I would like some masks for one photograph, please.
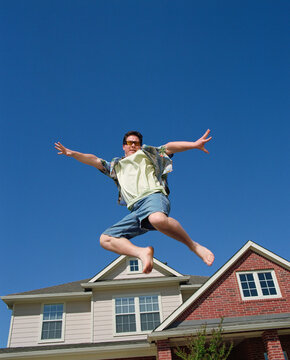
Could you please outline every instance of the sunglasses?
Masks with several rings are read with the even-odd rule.
[[[134,144],[137,146],[140,146],[140,141],[136,141],[126,140],[124,143],[124,145],[129,145],[130,146]]]

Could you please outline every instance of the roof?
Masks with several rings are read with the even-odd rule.
[[[64,293],[79,292],[83,291],[83,288],[81,287],[81,283],[89,282],[90,278],[77,281],[62,284],[54,286],[42,288],[34,290],[24,292],[9,294],[10,295],[28,295],[47,294],[53,294]]]
[[[245,331],[250,332],[264,331],[268,329],[278,329],[289,335],[290,330],[289,327],[290,317],[290,313],[283,313],[279,314],[267,314],[251,316],[227,317],[223,318],[222,327],[223,333],[238,334]],[[221,322],[221,318],[211,318],[213,319],[190,320],[185,321],[175,324],[160,332],[156,332],[154,331],[148,335],[148,340],[152,342],[158,340],[183,336],[186,337],[190,337],[194,333],[200,331],[201,327],[205,326],[206,332],[210,333],[213,329],[217,329]]]
[[[72,282],[62,284],[49,287],[42,288],[24,292],[10,294],[6,296],[34,295],[57,294],[80,292],[84,291],[83,285],[82,287],[81,284],[88,283],[91,278],[80,280]],[[186,285],[200,285],[207,281],[209,277],[207,276],[202,276],[188,275],[189,279]],[[120,282],[124,280],[120,279],[118,280],[106,280],[107,282],[116,281]],[[142,278],[137,280],[142,282]],[[153,279],[158,279],[157,277]]]
[[[136,351],[141,354],[149,355],[153,355],[155,352],[154,346],[145,340],[116,341],[112,342],[90,343],[64,344],[46,345],[8,348],[0,348],[0,359],[15,358],[28,359],[45,356],[45,358],[52,356],[53,358],[65,356],[65,358],[78,354],[83,356],[95,354],[102,355],[107,358],[106,354],[113,352],[117,353],[122,357],[123,357],[129,354],[136,354]]]

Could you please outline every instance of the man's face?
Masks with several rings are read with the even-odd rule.
[[[129,156],[133,154],[141,148],[140,141],[138,137],[139,136],[133,135],[129,135],[126,141],[130,144],[123,144],[123,149],[125,153],[125,157]]]

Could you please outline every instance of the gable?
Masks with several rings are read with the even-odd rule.
[[[164,321],[154,330],[152,334],[156,334],[170,327],[178,326],[181,321],[185,321],[190,315],[193,319],[201,316],[201,313],[197,314],[198,307],[202,305],[203,313],[202,318],[207,319],[211,317],[217,318],[223,316],[227,316],[227,313],[232,309],[234,317],[238,317],[240,313],[248,313],[257,311],[258,305],[254,306],[253,300],[248,305],[242,298],[238,285],[241,280],[241,276],[238,282],[237,271],[263,270],[264,275],[269,271],[276,276],[274,270],[278,275],[279,283],[282,284],[283,292],[283,298],[278,294],[280,298],[275,301],[287,302],[287,304],[280,308],[280,311],[285,313],[285,309],[289,308],[289,291],[287,287],[289,280],[290,262],[257,244],[249,240],[245,245],[224,264],[215,274],[210,277],[206,283],[202,286]],[[277,305],[278,303],[268,297],[268,299],[260,301],[260,305],[266,302],[270,305],[264,307],[264,314],[275,312],[273,304]],[[235,302],[236,307],[230,303]],[[262,286],[260,283],[260,294]]]
[[[152,272],[148,275],[141,272],[137,273],[130,273],[128,270],[128,264],[126,260],[128,259],[124,258],[122,262],[118,264],[118,266],[107,272],[102,278],[102,280],[109,280],[128,279],[126,280],[137,278],[159,277],[164,276],[168,276],[168,272],[165,271],[161,268],[155,265],[153,268]]]
[[[175,320],[170,327],[174,327],[183,322],[194,320],[209,319],[217,319],[223,317],[239,317],[263,315],[280,314],[289,312],[290,306],[290,290],[289,286],[290,280],[290,274],[289,270],[261,255],[251,250],[249,250],[244,254],[216,281],[199,297],[178,317]],[[243,300],[238,282],[237,273],[241,271],[252,271],[254,270],[274,270],[281,293],[282,297],[273,299]]]
[[[153,268],[151,274],[146,274],[142,273],[142,265],[139,259],[139,272],[129,272],[129,260],[133,259],[137,260],[138,259],[124,255],[120,256],[105,268],[92,278],[89,282],[92,283],[97,281],[114,280],[128,280],[132,279],[145,278],[165,277],[170,277],[183,276],[183,275],[155,258],[153,258]]]

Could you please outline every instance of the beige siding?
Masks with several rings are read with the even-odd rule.
[[[65,343],[76,343],[91,342],[91,303],[89,299],[85,301],[81,301],[67,302],[66,305],[65,331]]]
[[[13,327],[11,333],[10,347],[33,346],[37,345],[39,338],[40,324],[40,320],[41,304],[17,304],[14,308],[14,316]]]
[[[15,304],[14,319],[12,326],[11,339],[9,347],[34,346],[44,344],[40,342],[41,322],[41,312],[42,306],[39,302],[38,304]],[[66,302],[65,307],[65,311],[66,311],[64,324],[65,324],[65,343],[70,343],[91,342],[91,323],[90,300],[78,301]]]
[[[102,280],[125,279],[144,278],[160,277],[164,276],[168,276],[173,275],[166,272],[166,271],[155,264],[153,269],[150,275],[141,273],[131,274],[127,272],[127,263],[125,258],[120,264],[110,271],[103,277],[102,276]]]
[[[101,292],[95,292],[94,295],[94,342],[129,340],[142,339],[146,338],[146,334],[130,335],[122,335],[114,336],[114,320],[113,297],[138,296],[144,295],[157,294],[161,296],[161,307],[160,311],[161,315],[161,322],[175,310],[181,303],[181,298],[177,284],[169,286],[159,286],[154,288],[152,287],[145,290],[139,289],[135,291],[133,289],[125,290],[109,290]]]

